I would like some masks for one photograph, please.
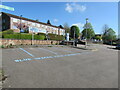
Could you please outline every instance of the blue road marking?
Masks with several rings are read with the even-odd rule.
[[[75,54],[70,54],[62,55],[50,56],[43,57],[33,58],[22,59],[14,60],[16,62],[21,62],[33,60],[39,60],[51,58],[57,58],[62,57],[73,56],[78,55],[83,53],[73,53]],[[85,52],[88,53],[90,52]]]
[[[50,52],[56,55],[59,55],[57,53],[50,50],[49,50],[42,48],[38,48],[49,52]]]
[[[25,52],[29,55],[33,57],[35,56],[33,55],[27,51],[22,48],[18,48],[21,50]]]

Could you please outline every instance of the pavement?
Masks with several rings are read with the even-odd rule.
[[[3,69],[5,73],[8,77],[3,85],[3,88],[117,88],[118,86],[118,50],[112,49],[113,47],[105,45],[99,45],[93,44],[88,46],[92,48],[91,50],[87,49],[86,50],[78,48],[67,47],[65,46],[61,47],[57,47],[51,46],[53,47],[47,47],[25,48],[21,48],[3,49],[2,52],[2,63]]]

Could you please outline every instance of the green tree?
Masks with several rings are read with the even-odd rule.
[[[95,33],[91,24],[92,23],[86,23],[83,28],[84,28],[82,32],[82,37],[89,39],[90,39],[95,36]]]
[[[64,26],[60,25],[57,27],[64,28],[62,27]]]
[[[75,39],[79,39],[78,38],[80,34],[80,30],[79,27],[75,26],[72,26],[70,30],[70,37],[73,38],[74,38],[75,35]],[[74,35],[74,33],[75,33],[75,34]]]
[[[107,30],[108,32],[109,27],[106,23],[103,27],[103,32],[102,30],[104,36],[105,34],[106,36]]]
[[[49,21],[48,19],[47,24],[51,25],[50,20]]]
[[[118,36],[118,39],[120,39],[120,33]]]
[[[39,19],[36,19],[37,22],[39,22]]]
[[[102,36],[95,36],[94,39],[99,40],[103,39],[102,38]]]
[[[103,37],[102,38],[104,43],[107,43],[111,41],[116,40],[116,37],[115,32],[112,28],[108,28],[110,29],[105,30],[103,34]]]
[[[70,28],[68,24],[69,23],[65,23],[64,25],[65,33],[70,33]]]

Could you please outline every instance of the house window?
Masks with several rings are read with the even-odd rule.
[[[40,27],[40,24],[37,24],[37,27]]]
[[[25,20],[22,20],[22,23],[25,23]]]
[[[3,19],[3,23],[5,23],[5,21],[7,20]]]
[[[31,22],[28,22],[28,24],[31,24]]]
[[[17,22],[18,19],[14,18],[13,17],[13,22]]]
[[[6,29],[5,25],[4,27],[3,25],[3,29]]]
[[[35,26],[35,23],[32,23],[33,26]]]

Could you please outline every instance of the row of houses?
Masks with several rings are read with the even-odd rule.
[[[18,16],[11,14],[3,12],[1,12],[1,16],[0,21],[3,21],[1,22],[0,22],[0,26],[3,26],[1,27],[0,27],[0,31],[3,31],[9,29],[13,29],[15,33],[16,32],[23,32],[34,33],[38,34],[36,33],[46,33],[44,34],[49,33],[60,35],[65,35],[65,30],[64,28],[60,26],[56,26],[49,24],[45,23],[30,19],[19,16]]]

